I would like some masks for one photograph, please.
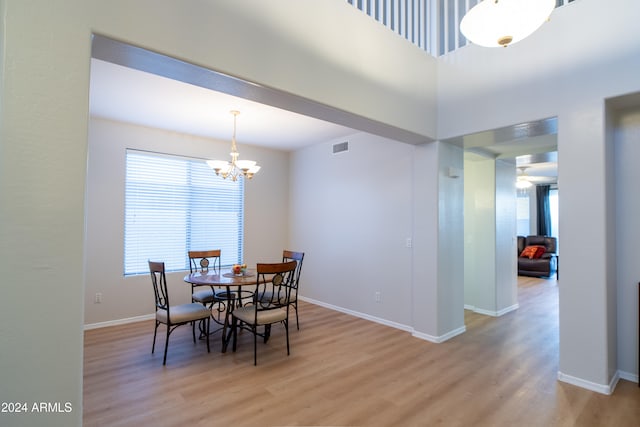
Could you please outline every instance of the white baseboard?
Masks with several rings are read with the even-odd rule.
[[[466,310],[470,310],[474,312],[479,314],[486,315],[494,317],[499,317],[508,313],[516,310],[519,308],[519,304],[516,304],[498,311],[493,311],[481,309],[471,305],[465,305],[464,308]]]
[[[496,317],[499,317],[508,313],[516,310],[519,308],[519,304],[517,303],[509,307],[504,308],[504,309],[497,311],[497,313]]]
[[[329,309],[361,318],[388,326],[408,332],[412,332],[412,328],[409,326],[379,318],[377,317],[355,311],[316,300],[307,297],[299,296],[298,298],[303,301]]]
[[[426,340],[435,343],[441,343],[466,331],[466,327],[462,327],[440,336],[434,336],[415,331],[413,327],[373,316],[337,306],[302,296],[297,296],[301,300],[316,305],[350,315],[402,330],[411,333],[414,337]]]
[[[128,318],[109,321],[90,324],[84,324],[84,331],[89,330],[101,328],[106,327],[126,324],[138,322],[146,320],[151,320],[155,318],[155,313],[145,315]]]
[[[620,372],[616,372],[609,384],[600,384],[589,381],[583,379],[558,372],[558,380],[567,383],[589,390],[603,394],[608,395],[612,394],[620,378],[619,373]]]
[[[466,332],[466,328],[467,327],[463,326],[457,329],[440,336],[434,336],[415,331],[412,332],[412,336],[425,340],[435,343],[441,343],[446,341],[456,336]]]
[[[623,379],[631,382],[638,383],[640,382],[640,379],[638,375],[623,371],[618,371],[618,372],[620,379]]]

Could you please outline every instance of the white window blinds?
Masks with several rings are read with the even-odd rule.
[[[128,150],[126,157],[124,275],[148,274],[148,260],[165,262],[167,271],[189,270],[187,251],[192,250],[221,249],[221,264],[225,266],[241,262],[243,250],[243,223],[244,187],[242,178],[235,182],[217,177],[204,161],[152,153]]]

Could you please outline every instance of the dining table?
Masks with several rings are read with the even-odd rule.
[[[255,270],[248,269],[242,274],[236,275],[229,269],[227,270],[223,269],[219,271],[213,270],[204,270],[188,274],[184,278],[184,282],[197,286],[206,286],[225,289],[224,293],[217,293],[218,296],[222,295],[226,298],[223,314],[224,319],[220,322],[222,326],[222,352],[225,353],[231,338],[230,318],[234,308],[242,305],[242,301],[252,297],[253,291],[247,289],[256,286],[256,274]]]

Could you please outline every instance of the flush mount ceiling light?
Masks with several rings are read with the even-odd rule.
[[[477,45],[488,47],[504,47],[522,40],[534,32],[548,19],[556,4],[556,0],[483,0],[466,13],[460,24],[460,30],[467,39]]]
[[[231,144],[231,161],[221,160],[208,160],[206,163],[215,171],[216,175],[222,176],[225,180],[228,176],[233,181],[237,181],[238,177],[243,176],[250,180],[261,168],[257,165],[255,161],[249,160],[239,160],[239,154],[236,143],[236,120],[240,112],[232,109],[231,113],[234,117],[233,125],[234,123],[233,134]]]

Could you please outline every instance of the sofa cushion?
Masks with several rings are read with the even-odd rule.
[[[544,246],[534,245],[530,245],[532,246],[528,246],[521,252],[520,257],[525,257],[531,259],[536,259],[542,257],[542,256],[545,252],[545,248]]]
[[[555,237],[545,236],[529,236],[525,238],[524,247],[529,246],[544,246],[547,253],[552,252],[550,253],[555,253],[556,251],[557,242]]]

